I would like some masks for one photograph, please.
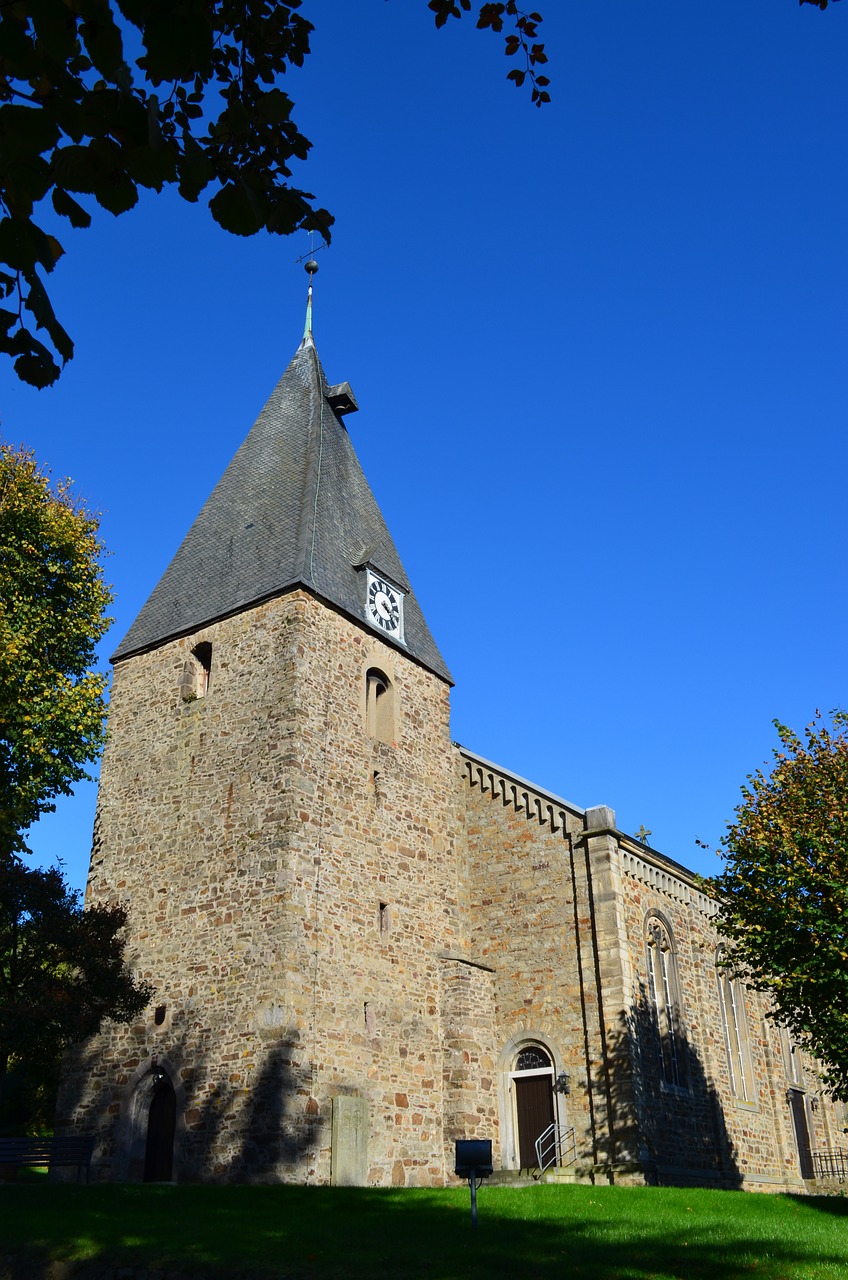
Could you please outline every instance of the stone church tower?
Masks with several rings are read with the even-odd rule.
[[[343,418],[358,407],[347,383],[328,385],[312,338],[310,302],[304,341],[117,652],[87,897],[129,904],[133,949],[157,995],[145,1026],[113,1027],[85,1049],[65,1088],[78,1122],[102,1134],[101,1177],[260,1178],[443,1182],[442,963],[455,944],[457,893],[452,827],[454,781],[449,730],[449,675],[353,450]],[[329,1161],[335,1123],[336,1171]]]
[[[577,807],[450,741],[450,677],[351,445],[344,419],[358,408],[348,383],[328,384],[312,338],[311,288],[304,337],[287,370],[117,651],[87,899],[127,904],[130,954],[156,994],[144,1018],[130,1026],[109,1026],[70,1055],[59,1100],[58,1128],[95,1135],[94,1176],[104,1179],[267,1181],[427,1186],[449,1180],[456,1137],[492,1138],[495,1168],[513,1173],[542,1166],[558,1178],[802,1189],[841,1140],[844,1118],[823,1094],[812,1066],[768,1018],[766,1001],[727,975],[712,904],[698,876],[617,827],[613,809]]]

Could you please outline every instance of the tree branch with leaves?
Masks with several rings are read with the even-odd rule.
[[[126,960],[124,934],[127,916],[124,907],[93,904],[83,911],[77,894],[67,887],[60,869],[28,868],[19,858],[5,859],[0,877],[0,1096],[9,1065],[25,1063],[29,1076],[53,1082],[59,1057],[68,1047],[96,1033],[107,1018],[122,1023],[135,1021],[153,995],[149,984],[136,980]]]
[[[313,230],[329,240],[333,217],[314,203],[314,196],[291,183],[293,161],[305,160],[312,145],[292,119],[293,101],[280,85],[287,68],[301,66],[310,51],[311,24],[300,12],[300,0],[183,0],[178,4],[141,0],[3,0],[0,13],[0,301],[0,351],[12,358],[17,375],[37,388],[52,384],[73,354],[73,342],[55,313],[44,282],[65,251],[58,239],[34,220],[35,209],[49,198],[54,212],[78,229],[91,225],[86,196],[117,217],[137,204],[139,188],[159,191],[171,184],[185,200],[195,203],[210,185],[209,209],[218,225],[237,235]],[[529,78],[534,103],[548,102],[547,79],[536,70],[547,59],[536,34],[541,15],[520,10],[514,0],[480,6],[477,26],[502,32],[507,21],[506,54],[523,57],[525,66],[508,75],[519,86]],[[471,0],[430,0],[437,27],[471,9]],[[126,50],[136,45],[142,52],[132,60]]]
[[[112,596],[103,576],[97,518],[74,498],[70,480],[53,486],[31,452],[0,444],[0,875],[6,857],[26,849],[25,832],[40,815],[53,809],[56,795],[70,794],[75,783],[89,776],[85,765],[99,755],[104,737],[106,676],[94,670],[97,644],[112,620],[105,615]]]
[[[818,714],[802,736],[776,721],[779,741],[771,771],[757,770],[742,789],[742,800],[722,842],[726,870],[709,885],[720,904],[719,926],[733,944],[732,965],[752,988],[770,993],[775,1019],[788,1028],[798,1043],[822,1063],[826,1081],[838,1096],[848,1100],[848,712],[832,712],[830,728]]]

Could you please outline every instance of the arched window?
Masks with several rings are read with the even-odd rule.
[[[212,645],[208,642],[202,642],[193,648],[185,663],[180,681],[180,691],[183,701],[189,702],[206,695],[210,685],[212,657]]]
[[[795,1042],[790,1032],[784,1028],[779,1028],[780,1043],[786,1079],[795,1085],[804,1086],[804,1075],[802,1055],[801,1051]]]
[[[192,655],[195,661],[196,667],[197,697],[203,697],[208,690],[211,676],[212,650],[212,643],[204,642],[197,645],[192,651]]]
[[[366,728],[369,735],[380,742],[391,743],[395,738],[395,702],[393,685],[386,674],[377,668],[370,668],[366,674]]]
[[[718,988],[730,1078],[731,1089],[735,1097],[747,1102],[754,1100],[755,1094],[753,1069],[745,1008],[744,989],[741,983],[733,977],[727,966],[725,948],[719,948],[716,958]]]
[[[539,1046],[535,1045],[524,1049],[518,1054],[514,1071],[521,1072],[535,1070],[545,1070],[552,1074],[552,1062],[546,1051]]]
[[[666,1084],[685,1088],[687,1083],[684,1047],[680,1028],[682,1024],[677,966],[672,937],[669,927],[658,916],[649,916],[646,922],[646,954],[649,989],[658,1034],[662,1077]]]

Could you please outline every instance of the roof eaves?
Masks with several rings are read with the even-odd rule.
[[[404,655],[420,667],[432,673],[453,688],[455,683],[447,667],[443,664],[441,670],[426,660],[400,642],[373,630],[355,613],[317,591],[302,578],[296,578],[261,597],[241,602],[223,612],[206,618],[192,625],[175,630],[152,641],[125,649],[120,645],[109,660],[112,665],[154,650],[187,636],[192,636],[208,627],[244,612],[245,608],[254,608],[301,588],[323,604],[358,625],[366,635],[377,635],[380,640]]]
[[[571,812],[576,816],[585,817],[585,809],[559,796],[483,757],[472,752],[457,742],[452,743],[464,758],[487,769],[492,770],[509,782],[534,792],[546,801]]]

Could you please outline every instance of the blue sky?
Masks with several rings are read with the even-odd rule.
[[[294,177],[337,215],[332,249],[319,254],[314,332],[328,377],[352,382],[361,407],[348,428],[453,677],[453,737],[468,747],[580,805],[611,804],[624,831],[646,825],[657,849],[706,873],[719,866],[694,840],[718,844],[746,774],[766,761],[775,742],[773,716],[801,728],[817,710],[845,704],[845,515],[848,246],[848,4],[821,11],[786,0],[578,4],[541,0],[554,103],[539,112],[503,78],[509,67],[498,39],[465,19],[436,32],[424,0],[305,0],[316,29],[309,65],[288,77],[298,122],[315,147]],[[121,219],[96,209],[92,230],[59,232],[67,253],[51,279],[54,305],[78,347],[56,388],[36,393],[2,369],[2,437],[27,444],[102,513],[116,621],[102,651],[114,650],[292,355],[302,333],[307,237],[236,239],[215,228],[205,208],[152,194]],[[85,883],[94,793],[84,787],[32,833],[38,859],[63,858],[73,884]]]

